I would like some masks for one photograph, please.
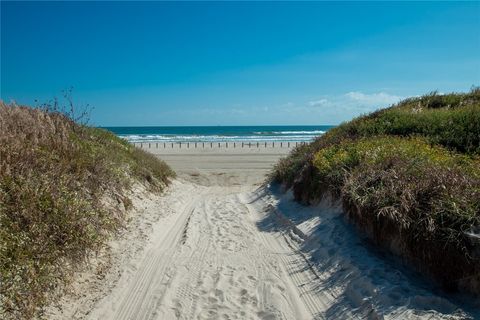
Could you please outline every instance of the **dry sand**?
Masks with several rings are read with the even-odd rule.
[[[178,173],[178,177],[163,196],[155,198],[138,189],[134,198],[135,209],[129,228],[117,239],[112,242],[112,250],[93,261],[93,266],[104,266],[107,260],[111,268],[91,267],[79,275],[71,293],[47,310],[47,317],[54,319],[306,319],[400,319],[475,318],[473,307],[467,307],[455,297],[446,297],[434,292],[433,287],[372,248],[343,220],[340,207],[334,204],[323,203],[313,207],[304,207],[292,201],[291,195],[262,184],[273,163],[288,152],[287,148],[229,149],[224,148],[202,149],[150,149],[173,167]]]
[[[272,166],[281,157],[287,155],[292,148],[288,148],[285,142],[281,148],[278,142],[273,148],[270,143],[266,148],[261,143],[258,148],[254,144],[249,148],[246,143],[242,149],[241,143],[237,143],[235,149],[230,142],[228,149],[223,143],[219,148],[217,143],[210,147],[210,144],[206,144],[204,149],[199,143],[196,149],[192,143],[188,149],[185,144],[180,148],[178,144],[171,148],[168,144],[166,148],[161,147],[157,148],[152,144],[152,148],[148,148],[148,144],[143,145],[145,150],[157,155],[171,166],[176,171],[182,175],[200,173],[207,176],[211,173],[219,173],[238,174],[238,178],[242,179],[240,176],[250,179],[251,182],[264,182],[263,176],[271,170]]]

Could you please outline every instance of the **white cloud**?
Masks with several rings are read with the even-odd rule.
[[[350,92],[344,95],[346,98],[359,103],[370,106],[374,106],[378,107],[387,106],[398,102],[403,98],[400,96],[394,95],[383,92],[368,94],[363,93],[358,91],[353,91],[355,92]]]
[[[311,101],[308,102],[308,105],[312,107],[323,106],[325,106],[329,104],[329,101],[327,99],[323,98],[322,99]]]
[[[303,106],[290,111],[298,113],[309,114],[310,118],[318,118],[323,123],[337,123],[341,121],[349,120],[359,115],[369,113],[384,107],[387,107],[402,100],[403,97],[385,92],[371,93],[365,93],[358,91],[354,91],[343,94],[320,96],[303,104]]]
[[[321,107],[325,108],[329,107],[355,109],[355,108],[362,109],[374,110],[381,107],[386,107],[398,102],[403,99],[403,97],[383,92],[369,94],[358,91],[353,91],[342,95],[320,97],[319,99],[308,101],[307,104],[310,107]]]

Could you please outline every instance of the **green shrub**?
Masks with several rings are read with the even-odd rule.
[[[479,225],[480,219],[480,159],[453,153],[441,147],[432,146],[423,139],[417,138],[404,138],[383,136],[363,139],[325,148],[316,153],[313,163],[318,170],[320,179],[332,189],[342,190],[342,197],[347,198],[355,206],[373,214],[388,213],[402,227],[420,226],[419,222],[420,216],[432,219],[421,233],[425,235],[436,230],[436,226],[453,233],[444,239],[454,240],[474,225]],[[464,221],[453,225],[444,225],[446,221],[454,221],[455,219]]]
[[[306,162],[307,162],[307,158],[311,155],[311,151],[309,145],[299,145],[293,149],[289,156],[285,158],[280,159],[275,166],[275,168],[272,172],[270,178],[275,181],[280,182],[285,182],[288,184],[292,184],[294,180],[297,176]]]
[[[478,282],[480,278],[480,259],[473,252],[472,244],[465,233],[480,227],[480,159],[454,154],[440,147],[433,147],[419,139],[390,138],[371,138],[354,144],[361,159],[356,167],[352,168],[345,176],[341,193],[345,208],[349,209],[349,215],[369,232],[372,238],[380,245],[388,248],[402,256],[421,270],[435,278],[448,289],[467,287],[469,291],[479,294]],[[470,278],[467,284],[460,282]]]

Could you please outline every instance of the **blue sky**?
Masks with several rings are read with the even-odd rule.
[[[22,104],[33,104],[36,99],[43,102],[60,95],[63,89],[73,87],[73,98],[78,105],[93,105],[92,123],[98,125],[225,125],[335,124],[395,102],[403,97],[422,94],[434,90],[442,92],[468,91],[472,85],[480,85],[480,2],[312,2],[306,3],[238,2],[208,3],[196,2],[7,2],[1,1],[1,99],[7,102],[14,100]]]

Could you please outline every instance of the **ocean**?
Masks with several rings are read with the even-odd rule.
[[[188,127],[184,126],[176,127],[105,127],[103,128],[111,131],[120,137],[125,139],[130,142],[233,142],[237,141],[248,142],[273,142],[277,141],[292,142],[308,142],[334,127],[329,125],[320,125],[316,126],[198,126]]]

